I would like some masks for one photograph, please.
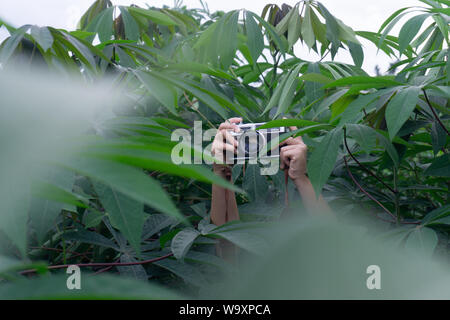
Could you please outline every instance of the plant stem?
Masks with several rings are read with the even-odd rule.
[[[358,186],[358,188],[372,200],[378,204],[382,209],[394,219],[393,221],[390,221],[391,223],[395,221],[395,216],[385,207],[377,200],[365,190],[362,187],[356,180],[349,169],[347,161],[346,156],[344,156],[344,160],[346,167],[348,173],[353,182]]]
[[[347,142],[346,133],[346,129],[344,126],[344,143],[347,151],[354,161],[363,169],[373,177],[376,179],[392,192],[395,194],[398,192],[394,186],[394,189],[392,188],[388,185],[379,177],[358,161],[351,152],[349,148]]]
[[[424,88],[423,90],[424,96],[428,105],[434,116],[442,128],[444,129],[448,136],[449,135],[450,135],[449,131],[446,128],[439,118],[431,104],[431,103],[429,99],[425,90]]]
[[[397,224],[400,224],[400,212],[399,199],[399,195],[397,186],[398,182],[398,174],[397,170],[394,165],[393,170],[394,183],[394,187],[395,193],[394,191],[395,203],[395,208],[397,220]]]
[[[159,257],[147,260],[135,262],[121,263],[117,262],[109,263],[96,263],[76,264],[72,264],[80,267],[104,267],[125,266],[129,266],[146,264],[156,262],[170,257],[174,255],[171,253],[166,255]],[[49,270],[66,268],[70,266],[69,264],[63,264],[65,265],[60,265],[48,266]],[[20,272],[20,274],[36,273],[36,269],[28,269],[30,270],[25,270]]]
[[[277,71],[279,61],[281,57],[281,55],[276,58],[278,51],[275,51],[272,55],[273,61],[274,59],[273,75],[271,81],[270,87],[269,88],[270,96],[272,96],[273,92],[273,87],[275,83]]]

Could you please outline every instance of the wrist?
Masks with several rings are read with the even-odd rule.
[[[305,172],[305,174],[301,174],[293,179],[293,182],[296,184],[302,184],[306,182],[309,182],[309,178],[308,177]]]
[[[213,163],[213,172],[218,175],[229,180],[230,177],[231,179],[232,170],[230,166],[223,164],[221,164]]]

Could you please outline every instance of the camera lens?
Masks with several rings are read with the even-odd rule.
[[[265,139],[263,135],[257,131],[249,131],[242,135],[239,140],[239,148],[242,148],[242,150],[246,158],[253,157],[257,157],[259,152],[261,149],[265,144]]]

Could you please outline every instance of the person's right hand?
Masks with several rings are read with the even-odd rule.
[[[242,118],[231,118],[220,124],[219,128],[212,144],[211,155],[213,156],[221,162],[224,163],[226,162],[223,156],[225,150],[225,155],[231,155],[235,153],[237,148],[238,144],[237,140],[233,137],[229,131],[232,130],[235,132],[239,132],[240,130],[236,123],[242,122]]]

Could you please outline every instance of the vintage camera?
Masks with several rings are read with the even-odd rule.
[[[243,123],[237,125],[240,129],[240,132],[230,131],[231,135],[238,141],[238,147],[233,159],[234,163],[240,162],[253,159],[263,159],[279,157],[280,152],[278,142],[281,138],[281,135],[288,132],[288,128],[284,127],[261,129],[257,129],[266,123],[253,123],[241,124]]]

